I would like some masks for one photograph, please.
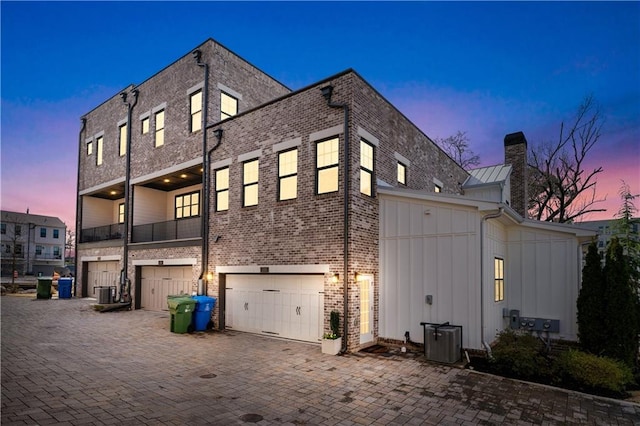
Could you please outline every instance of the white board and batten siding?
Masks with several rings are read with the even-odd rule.
[[[381,197],[380,262],[380,316],[379,333],[381,337],[403,341],[406,331],[410,332],[411,340],[422,343],[424,330],[419,322],[441,323],[448,322],[463,326],[463,347],[477,347],[480,327],[478,301],[480,297],[479,268],[479,226],[478,213],[473,208],[428,202],[410,198]],[[432,305],[426,303],[426,295],[431,295],[433,299]]]

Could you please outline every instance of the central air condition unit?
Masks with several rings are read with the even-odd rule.
[[[427,359],[438,362],[447,363],[456,363],[460,358],[461,348],[460,344],[461,340],[461,331],[460,327],[443,325],[444,326],[433,326],[429,325],[424,327],[425,355]]]

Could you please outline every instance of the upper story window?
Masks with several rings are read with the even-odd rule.
[[[216,210],[217,211],[224,211],[228,210],[229,206],[229,168],[227,167],[222,169],[216,170],[215,175]]]
[[[46,228],[42,227],[41,229],[40,227],[40,237],[42,238],[46,238],[46,233],[47,235]]]
[[[154,117],[155,119],[155,147],[158,147],[164,145],[164,139],[165,117],[165,110],[161,110],[156,112]]]
[[[5,235],[6,233],[6,224],[4,223],[0,223],[0,234]]]
[[[397,167],[397,180],[399,184],[406,185],[407,183],[407,169],[406,165],[400,162],[398,162]]]
[[[125,221],[125,205],[124,203],[120,203],[118,206],[118,222],[119,224],[123,224]]]
[[[58,259],[61,258],[61,250],[59,246],[54,246],[53,249],[53,253],[54,257]]]
[[[228,118],[237,114],[238,110],[238,100],[234,97],[224,92],[221,92],[221,120]]]
[[[436,184],[434,186],[434,192],[437,193],[441,193],[442,191],[442,187],[440,185]]]
[[[57,229],[53,229],[53,237],[54,239],[58,239],[59,237],[59,230]]]
[[[96,165],[98,166],[103,164],[103,144],[104,140],[103,136],[100,136],[96,138]]]
[[[123,124],[119,127],[119,155],[123,157],[126,153],[127,145],[127,123]]]
[[[93,153],[93,141],[91,140],[89,140],[86,145],[87,149],[87,155],[92,155]]]
[[[21,229],[22,229],[21,225],[15,225],[15,230],[14,232],[15,236],[21,236]]]
[[[293,149],[288,151],[280,152],[278,156],[278,200],[288,200],[297,198],[297,163],[298,149]]]
[[[494,260],[494,298],[495,302],[504,301],[504,260],[496,257]]]
[[[328,193],[338,191],[339,161],[339,140],[337,137],[329,140],[318,142],[316,146],[316,190],[318,194]]]
[[[203,106],[202,99],[202,90],[198,90],[198,91],[190,95],[190,128],[191,132],[196,132],[202,129],[202,110]]]
[[[187,194],[179,195],[175,197],[175,218],[178,219],[199,216],[199,207],[200,193],[198,191]]]
[[[44,250],[44,246],[40,245],[36,245],[36,247],[35,254],[38,255],[42,255],[42,254]]]
[[[259,159],[254,160],[243,163],[243,207],[254,206],[258,204],[258,190],[259,168]]]
[[[374,170],[374,147],[365,140],[361,139],[360,144],[360,192],[368,196],[372,196]]]
[[[23,253],[23,248],[22,244],[16,244],[14,248],[14,253],[17,257],[21,257]]]
[[[151,117],[147,116],[142,119],[141,120],[141,134],[146,134],[149,132],[150,128],[150,118]]]

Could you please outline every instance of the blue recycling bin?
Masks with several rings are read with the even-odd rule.
[[[195,296],[191,297],[196,301],[196,303],[194,314],[194,331],[203,331],[207,330],[211,317],[212,312],[215,308],[216,298],[205,296]]]
[[[58,298],[61,299],[70,299],[71,297],[72,283],[73,279],[71,278],[59,278],[58,281]]]

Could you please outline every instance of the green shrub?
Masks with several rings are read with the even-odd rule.
[[[631,384],[634,380],[632,372],[630,368],[622,362],[605,357],[601,357],[587,353],[575,350],[568,350],[558,355],[554,362],[554,370],[560,379],[565,383],[575,388],[596,393],[615,396],[619,396],[624,394],[627,386]]]
[[[541,340],[534,336],[528,333],[506,329],[499,334],[496,342],[492,350],[492,358],[491,363],[495,371],[500,374],[512,377],[527,379],[538,379],[549,375],[549,362],[545,354],[545,346]]]

